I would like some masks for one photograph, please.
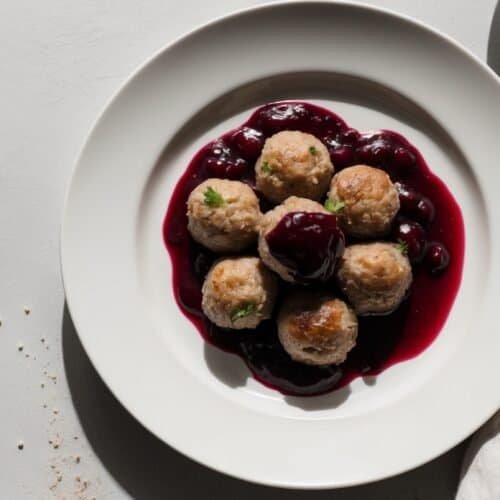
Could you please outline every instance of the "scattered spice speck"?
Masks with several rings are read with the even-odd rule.
[[[24,442],[23,440],[19,440],[17,444],[17,448],[20,450],[23,450],[24,448]]]
[[[20,341],[17,345],[18,352],[19,350],[20,352],[23,351],[24,347],[24,344],[21,342]]]
[[[27,315],[29,315],[31,311],[31,309],[29,307],[25,306],[24,307],[24,313]]]
[[[62,439],[60,437],[58,433],[56,436],[57,437],[48,440],[49,445],[51,445],[53,449],[59,449],[62,443]],[[52,421],[51,423],[53,423]]]
[[[43,337],[41,337],[40,341],[43,343],[45,343],[45,338]]]

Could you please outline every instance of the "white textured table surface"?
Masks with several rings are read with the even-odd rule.
[[[59,265],[58,236],[64,192],[76,158],[90,127],[109,98],[137,66],[158,49],[187,30],[223,13],[259,3],[253,0],[220,0],[211,3],[200,0],[87,0],[73,3],[62,0],[4,0],[0,6],[1,105],[0,110],[0,250],[0,360],[2,405],[0,439],[0,498],[8,500],[57,498],[76,499],[192,499],[196,498],[241,499],[301,499],[305,493],[260,487],[224,477],[186,459],[151,436],[115,401],[92,367],[81,346],[65,308]],[[413,16],[451,35],[498,71],[500,67],[500,8],[495,0],[469,2],[422,0],[380,0],[365,3],[388,7]],[[453,499],[463,451],[463,444],[433,462],[396,478],[349,490],[308,493],[306,498],[349,500],[359,499],[444,500]]]

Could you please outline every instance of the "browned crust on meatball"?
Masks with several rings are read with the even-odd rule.
[[[411,266],[407,256],[403,255],[397,244],[385,242],[375,242],[371,243],[351,245],[345,249],[337,274],[337,280],[342,290],[355,310],[357,314],[386,314],[397,308],[405,297],[412,281],[412,275]]]
[[[342,170],[333,177],[328,197],[343,203],[344,207],[338,212],[339,222],[343,230],[351,236],[360,237],[379,237],[385,235],[389,230],[392,222],[400,206],[398,193],[389,176],[383,170],[365,165],[356,165]]]
[[[342,363],[350,350],[354,347],[358,328],[357,319],[353,311],[340,299],[317,292],[301,291],[293,294],[290,298],[286,299],[278,317],[278,329],[280,341],[293,360],[308,364],[321,365]]]

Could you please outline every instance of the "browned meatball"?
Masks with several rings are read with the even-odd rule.
[[[356,165],[342,170],[333,177],[328,195],[329,203],[334,207],[339,218],[339,223],[346,234],[360,238],[373,238],[385,235],[389,230],[392,222],[400,206],[398,192],[387,174],[380,169],[364,165]]]
[[[315,200],[320,200],[326,192],[334,170],[327,148],[313,135],[297,131],[284,131],[276,134],[266,140],[261,155],[257,160],[255,168],[257,188],[271,201],[279,203],[292,195]]]
[[[345,361],[348,352],[355,346],[358,328],[357,318],[352,310],[341,300],[332,296],[304,290],[295,292],[285,300],[278,317],[278,328],[279,338],[284,348],[295,361],[315,365],[339,364]]]
[[[262,263],[258,257],[233,257],[219,260],[213,265],[206,278],[202,288],[202,308],[204,313],[212,322],[221,327],[235,329],[256,328],[263,319],[268,319],[271,315],[277,292],[277,279]]]
[[[201,244],[215,252],[234,252],[242,250],[256,240],[258,225],[261,215],[258,198],[250,187],[242,182],[213,178],[205,181],[196,187],[191,193],[187,202],[188,228],[193,238]]]
[[[389,313],[398,307],[405,296],[412,282],[412,275],[410,263],[407,256],[403,254],[397,244],[382,242],[374,242],[365,244],[355,244],[346,248],[337,273],[337,280],[342,290],[355,310],[357,314],[378,314]]]

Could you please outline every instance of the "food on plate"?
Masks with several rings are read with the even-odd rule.
[[[314,292],[305,289],[296,291],[285,299],[278,315],[278,335],[283,347],[293,360],[312,365],[320,365],[339,364],[345,361],[349,351],[355,346],[358,328],[358,324],[356,316],[352,309],[343,301],[330,294]]]
[[[464,228],[460,208],[443,182],[431,172],[418,150],[394,131],[361,132],[347,125],[338,115],[316,105],[299,102],[278,102],[259,107],[243,125],[208,143],[195,155],[173,192],[164,224],[164,240],[172,260],[174,296],[180,308],[208,342],[242,357],[256,379],[286,394],[309,396],[339,388],[357,377],[374,376],[394,364],[416,356],[432,343],[442,328],[460,285],[464,251]]]
[[[334,170],[328,151],[324,144],[313,135],[298,131],[282,131],[268,138],[265,143],[262,152],[255,165],[255,175],[257,187],[267,199],[275,203],[279,203],[291,196],[295,196],[307,198],[314,200],[320,200],[326,192]]]
[[[204,181],[191,192],[187,201],[188,229],[193,239],[214,252],[236,252],[242,250],[256,240],[258,224],[261,216],[258,198],[250,187],[242,182],[223,179],[212,178]]]
[[[205,279],[202,289],[202,309],[205,315],[214,323],[222,328],[243,329],[256,328],[261,321],[270,317],[273,309],[277,291],[277,281],[274,275],[265,267],[260,259],[256,257],[233,257],[219,260],[213,265]]]
[[[344,236],[337,224],[337,219],[318,203],[312,200],[293,196],[288,198],[281,204],[264,214],[260,223],[258,246],[259,254],[265,264],[285,281],[292,282],[305,282],[317,280],[324,281],[332,277],[338,259],[342,253],[344,246]]]
[[[448,266],[450,262],[450,255],[445,246],[438,242],[431,242],[427,244],[425,256],[425,263],[430,272],[435,275],[438,275],[445,270]]]
[[[380,169],[365,165],[355,165],[342,170],[333,177],[325,206],[337,214],[342,229],[350,236],[358,238],[374,238],[386,235],[390,230],[392,222],[400,207],[398,192],[387,173]]]
[[[423,258],[427,248],[428,248],[427,243],[425,230],[423,228],[418,222],[410,220],[400,215],[395,222],[393,230],[393,239],[402,245],[411,262],[415,264],[419,263]]]
[[[353,244],[346,248],[337,273],[337,279],[340,287],[357,314],[385,314],[393,311],[400,305],[410,287],[412,280],[412,272],[410,262],[402,245],[397,243],[379,242]]]
[[[428,227],[433,221],[435,217],[435,208],[431,200],[427,197],[423,195],[413,188],[400,182],[396,182],[395,185],[399,195],[401,209],[403,210],[408,217],[425,227]]]

